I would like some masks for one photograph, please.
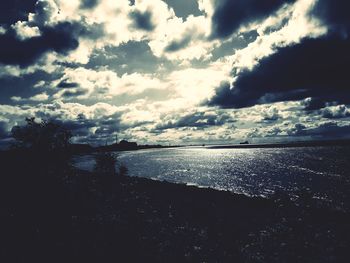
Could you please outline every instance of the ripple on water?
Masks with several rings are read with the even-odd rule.
[[[214,149],[186,147],[182,148],[153,149],[118,153],[119,160],[126,165],[130,176],[137,176],[179,183],[184,183],[204,187],[210,187],[222,190],[227,190],[252,196],[272,196],[276,191],[285,192],[292,195],[297,192],[309,188],[313,195],[321,199],[326,199],[339,203],[348,204],[345,199],[349,200],[350,196],[350,147],[318,147],[259,149]],[[93,156],[77,156],[73,161],[78,168],[89,170],[93,169]]]

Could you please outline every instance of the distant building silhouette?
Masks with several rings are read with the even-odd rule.
[[[126,140],[122,140],[117,144],[118,146],[118,148],[123,149],[136,149],[137,147],[137,143],[135,142],[129,142]]]

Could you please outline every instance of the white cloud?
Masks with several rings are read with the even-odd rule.
[[[34,101],[38,102],[47,101],[49,97],[46,93],[40,93],[42,94],[38,94],[33,96],[29,98],[30,101]]]
[[[229,68],[221,63],[218,62],[210,64],[207,68],[189,68],[173,72],[169,74],[166,81],[169,89],[173,90],[177,92],[174,96],[179,96],[187,100],[190,105],[194,105],[212,96],[215,89],[220,82],[224,81],[229,79]]]
[[[153,75],[136,73],[130,74],[125,74],[119,77],[117,73],[109,70],[100,70],[96,71],[91,69],[86,69],[82,67],[74,69],[69,68],[65,69],[62,78],[52,83],[52,88],[56,88],[59,83],[63,81],[69,83],[75,83],[77,87],[62,88],[55,94],[54,98],[62,98],[66,91],[82,90],[86,91],[84,93],[75,97],[75,99],[109,99],[122,94],[132,95],[141,93],[148,89],[162,89],[163,87],[160,81],[152,76]]]
[[[31,38],[36,36],[40,36],[40,32],[39,28],[35,26],[33,27],[29,26],[27,22],[17,21],[19,22],[17,22],[11,26],[16,32],[17,35],[19,39],[24,40],[28,38]]]
[[[5,34],[7,30],[2,26],[0,24],[0,35],[1,35]]]
[[[179,60],[206,59],[211,57],[210,50],[213,49],[216,42],[207,40],[210,33],[211,27],[210,19],[204,16],[199,16],[195,17],[191,15],[184,21],[180,18],[174,17],[166,21],[166,23],[160,25],[149,43],[149,45],[154,54],[159,57],[164,56],[172,60]],[[174,45],[179,46],[171,49],[170,51],[169,47],[174,46]]]
[[[198,4],[199,10],[200,10],[206,14],[207,16],[211,17],[214,12],[214,0],[198,0]]]
[[[17,96],[13,96],[12,95],[11,100],[15,102],[19,102],[23,100],[21,97]]]

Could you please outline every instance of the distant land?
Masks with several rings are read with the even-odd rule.
[[[99,152],[121,151],[141,150],[141,149],[162,148],[167,148],[180,147],[178,146],[163,146],[158,144],[156,145],[151,145],[147,144],[143,145],[139,145],[135,142],[130,142],[126,140],[122,140],[118,143],[114,143],[109,145],[99,146],[94,147],[88,144],[72,144],[69,146],[72,153],[85,153],[98,151]]]
[[[224,145],[210,145],[206,146],[206,148],[215,149],[236,148],[279,148],[300,147],[305,147],[326,146],[350,146],[350,139],[345,139],[341,140],[333,140],[311,141],[301,141],[295,142],[281,143],[251,144],[245,142],[245,143],[236,144]]]
[[[344,139],[342,140],[302,141],[283,143],[267,143],[251,144],[246,142],[237,144],[215,145],[206,144],[186,145],[180,145],[166,146],[158,144],[157,145],[147,144],[143,145],[139,145],[135,142],[130,142],[126,140],[123,140],[118,143],[114,143],[109,145],[101,146],[94,147],[88,144],[70,144],[70,151],[73,153],[86,153],[98,151],[104,152],[113,151],[129,151],[145,149],[169,148],[184,147],[188,146],[197,147],[201,146],[210,149],[226,149],[235,148],[239,149],[250,148],[279,148],[302,147],[329,146],[350,146],[350,139]]]

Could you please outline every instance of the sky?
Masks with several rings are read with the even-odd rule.
[[[0,17],[0,146],[9,144],[12,126],[24,124],[25,117],[36,117],[37,121],[52,119],[59,121],[74,132],[73,142],[100,145],[114,142],[116,137],[144,144],[161,144],[236,143],[244,141],[259,143],[350,138],[350,21],[348,0],[142,0],[6,0],[1,2]]]

